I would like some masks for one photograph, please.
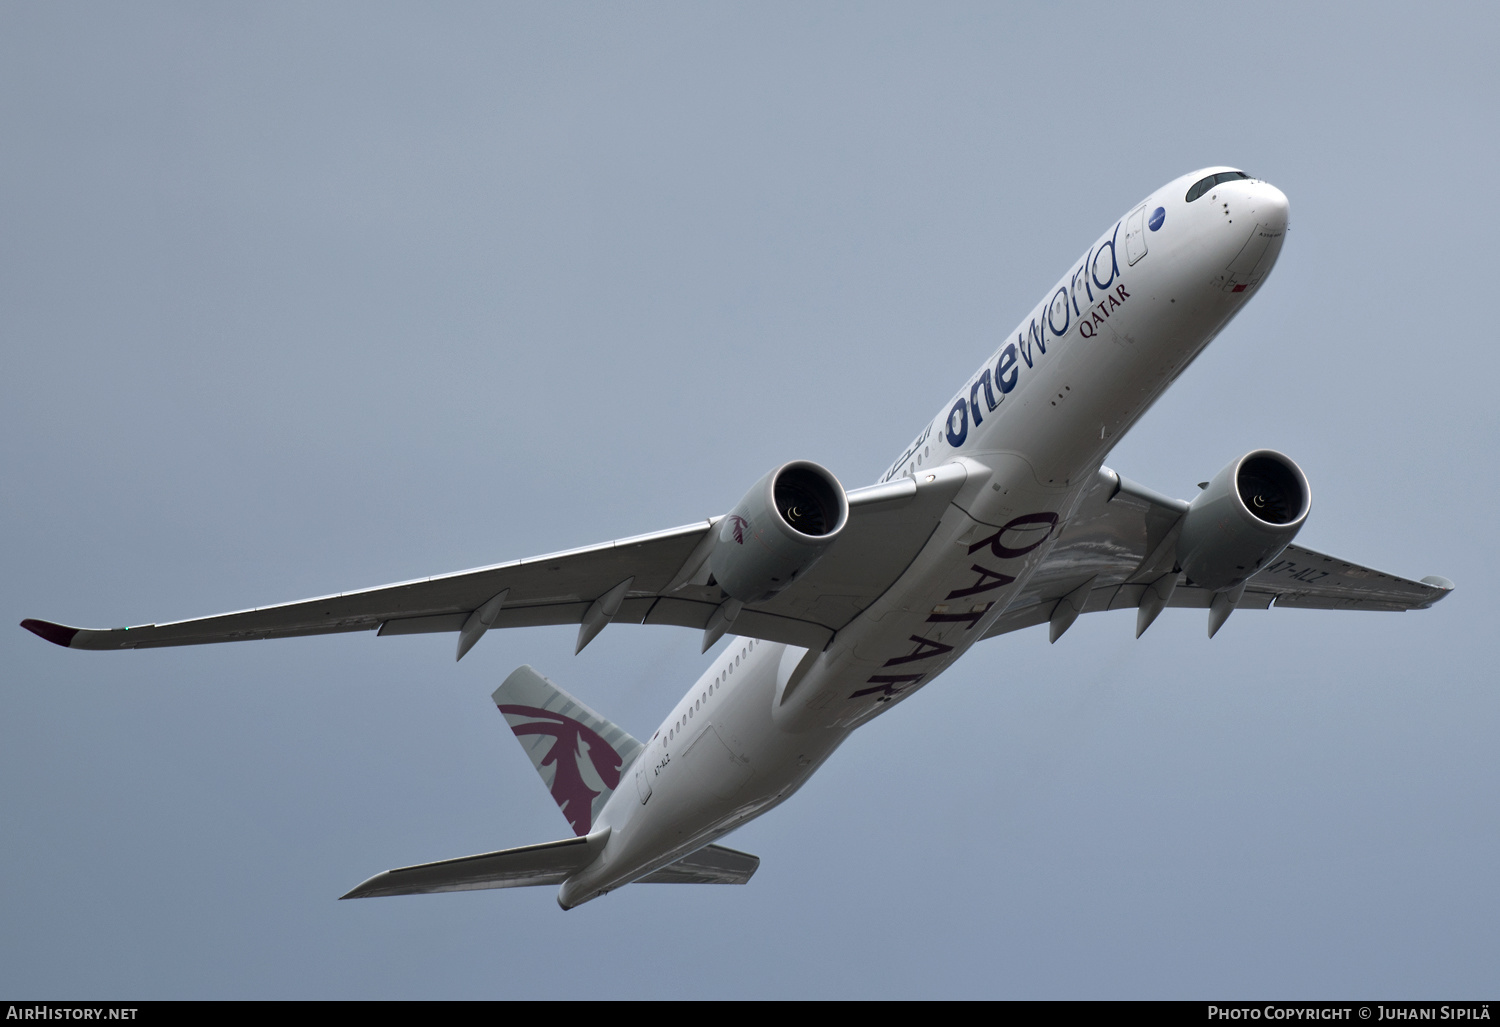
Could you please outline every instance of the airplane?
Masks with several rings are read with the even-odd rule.
[[[1262,286],[1285,242],[1289,201],[1277,187],[1231,167],[1209,167],[1170,181],[1134,206],[1085,251],[873,485],[850,491],[817,463],[795,459],[769,471],[728,513],[666,531],[455,573],[203,618],[109,629],[85,629],[27,618],[20,626],[73,650],[116,650],[373,630],[380,636],[451,632],[461,660],[491,628],[576,624],[578,652],[611,623],[669,624],[700,630],[703,652],[732,633],[728,644],[646,742],[639,741],[527,665],[510,673],[492,697],[571,827],[568,839],[388,870],[353,888],[344,899],[553,884],[564,910],[631,883],[747,883],[759,858],[718,844],[718,839],[792,796],[855,729],[909,698],[981,640],[1045,623],[1054,644],[1083,613],[1135,609],[1138,638],[1167,607],[1204,609],[1212,638],[1236,609],[1427,609],[1454,589],[1445,577],[1410,580],[1294,544],[1310,512],[1309,480],[1290,457],[1264,448],[1232,460],[1186,502],[1145,488],[1103,465],[1107,453]]]

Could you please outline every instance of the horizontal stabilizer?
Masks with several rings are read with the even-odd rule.
[[[760,857],[718,845],[709,845],[640,879],[637,883],[741,884],[748,883],[760,864]]]
[[[610,833],[607,828],[591,835],[394,869],[373,876],[340,898],[344,899],[559,884],[590,863],[599,855]]]

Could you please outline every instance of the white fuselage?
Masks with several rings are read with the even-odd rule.
[[[1287,221],[1287,198],[1271,184],[1251,179],[1222,182],[1188,203],[1189,186],[1225,168],[1209,168],[1168,183],[1130,211],[1084,253],[881,478],[924,477],[944,465],[961,464],[966,479],[926,546],[898,582],[819,651],[736,637],[668,716],[600,813],[593,828],[611,832],[600,858],[563,884],[558,900],[566,909],[629,882],[690,853],[789,797],[853,730],[934,679],[992,626],[1040,564],[1111,448],[1257,289],[1279,253]]]

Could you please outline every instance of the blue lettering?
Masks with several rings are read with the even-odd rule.
[[[967,433],[967,418],[968,404],[965,399],[960,398],[950,411],[947,421],[946,439],[951,447],[956,448],[960,447],[966,439]],[[957,427],[955,428],[955,417],[957,421]]]
[[[1072,297],[1074,315],[1081,315],[1081,309],[1078,301],[1077,292],[1080,276],[1083,277],[1086,293],[1090,302],[1092,301],[1092,293],[1088,289],[1086,272],[1088,267],[1087,259],[1071,276],[1069,289]],[[1082,306],[1087,307],[1090,303],[1086,303]]]
[[[986,413],[994,413],[1004,398],[1018,386],[1021,360],[1031,369],[1046,354],[1048,338],[1063,338],[1077,319],[1081,337],[1089,339],[1099,336],[1107,318],[1130,294],[1116,281],[1121,277],[1116,246],[1123,220],[1116,225],[1109,238],[1087,253],[1082,263],[1056,287],[1048,301],[1034,311],[1027,325],[1018,331],[1015,341],[1003,345],[993,369],[985,367],[969,385],[967,396],[960,394],[945,419],[945,437],[950,447],[957,449],[966,442],[970,424],[980,426]],[[888,470],[882,482],[897,476],[930,434],[937,421],[932,422],[902,459]],[[1023,521],[1039,524],[1052,517],[1050,528],[1055,526],[1056,515],[1039,514],[1016,520],[1006,528],[1013,528]],[[1012,550],[1000,544],[993,538],[997,556],[1012,557],[1041,544],[1035,543],[1023,550]],[[1079,294],[1080,283],[1090,303],[1085,305]],[[979,404],[981,388],[984,396],[984,405]]]
[[[995,384],[1000,388],[1002,395],[1010,392],[1016,385],[1019,371],[1017,351],[1015,344],[1007,344],[1001,353],[995,370],[994,377]]]
[[[1115,241],[1118,235],[1120,224],[1118,223],[1110,241],[1101,246],[1094,257],[1091,270],[1092,285],[1102,291],[1108,288],[1119,274]],[[1106,245],[1109,249],[1111,259],[1109,279],[1103,283],[1098,280],[1099,265],[1104,254]]]
[[[995,410],[998,404],[992,392],[990,371],[987,367],[982,373],[979,379],[971,386],[969,404],[972,411],[972,421],[977,426],[983,422],[978,401],[978,391],[982,387],[984,391],[986,403],[989,411]]]
[[[1060,287],[1054,295],[1050,308],[1047,314],[1047,324],[1055,336],[1061,336],[1065,334],[1071,322],[1071,314],[1066,287]],[[1063,320],[1062,328],[1058,328],[1055,322],[1056,315],[1061,312]]]
[[[1045,319],[1044,315],[1043,324],[1039,326],[1035,319],[1031,320],[1028,332],[1018,335],[1021,354],[1028,367],[1035,366],[1031,347],[1033,343],[1041,354],[1045,354],[1046,350],[1045,343],[1046,336]]]

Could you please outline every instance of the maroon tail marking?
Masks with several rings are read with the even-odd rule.
[[[587,743],[589,758],[600,778],[611,790],[619,786],[624,760],[598,733],[576,720],[545,709],[521,705],[498,705],[502,714],[535,718],[542,721],[511,726],[517,736],[539,734],[552,736],[555,740],[540,765],[555,765],[555,773],[550,792],[577,835],[586,835],[591,827],[593,801],[600,793],[589,788],[582,778],[578,762],[582,756],[581,743]],[[560,754],[570,758],[559,759]]]

